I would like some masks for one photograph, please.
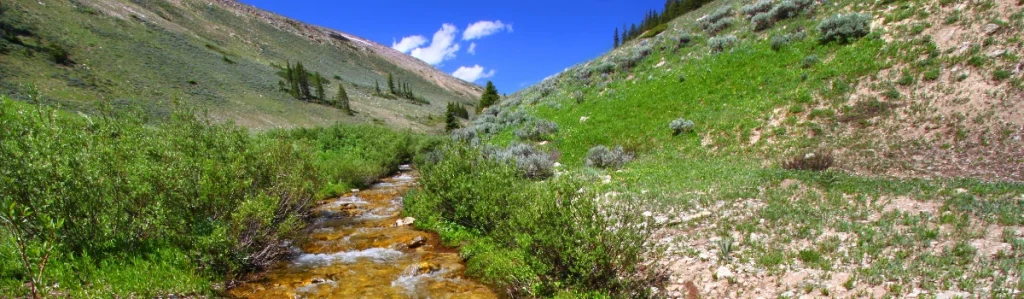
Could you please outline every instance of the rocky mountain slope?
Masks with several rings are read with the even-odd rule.
[[[80,111],[96,111],[98,101],[118,108],[129,107],[157,118],[167,116],[176,98],[182,104],[206,110],[215,121],[232,121],[253,128],[268,128],[321,125],[337,122],[379,122],[395,127],[434,131],[447,103],[474,104],[482,90],[476,85],[457,79],[413,58],[376,43],[339,31],[306,24],[233,1],[140,1],[96,0],[51,1],[3,1],[2,22],[5,36],[0,53],[0,92],[25,100],[37,90],[41,101]],[[307,70],[320,73],[325,79],[325,94],[333,97],[339,84],[344,84],[357,115],[349,116],[334,108],[296,100],[278,87],[284,65],[302,62]],[[408,84],[415,94],[430,103],[376,96],[374,90],[378,83],[385,89],[389,73],[396,81]],[[68,61],[58,62],[55,53],[59,47]]]

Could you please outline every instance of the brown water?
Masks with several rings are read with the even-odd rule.
[[[386,179],[370,188],[320,203],[314,210],[316,219],[306,238],[297,242],[301,253],[294,260],[282,262],[268,271],[259,275],[259,279],[228,290],[229,295],[238,298],[497,298],[486,286],[463,277],[464,266],[456,251],[442,247],[436,235],[416,230],[409,225],[400,225],[402,206],[402,196],[417,183],[417,173],[404,166],[403,172],[396,176]]]

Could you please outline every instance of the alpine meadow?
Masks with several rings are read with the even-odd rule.
[[[1024,0],[682,0],[619,2],[524,3],[389,5],[390,20],[364,3],[246,1],[6,0],[0,3],[0,292],[2,298],[905,298],[1018,298],[1024,296],[1024,135]],[[537,9],[565,10],[593,21],[567,26]],[[435,35],[384,38],[445,19]],[[454,14],[486,15],[506,21],[474,19],[464,28]],[[541,72],[570,54],[569,67],[553,75]],[[537,51],[545,60],[504,62]],[[351,25],[378,15],[382,24]],[[513,86],[525,75],[545,79]],[[609,36],[594,43],[591,31]],[[338,30],[360,30],[365,38]]]

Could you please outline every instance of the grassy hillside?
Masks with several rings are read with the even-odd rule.
[[[209,112],[217,121],[232,121],[248,127],[267,128],[325,125],[337,122],[380,122],[395,127],[423,130],[436,128],[447,102],[471,104],[479,97],[480,88],[442,73],[423,63],[382,46],[347,34],[304,24],[231,1],[4,1],[0,19],[4,25],[0,69],[0,91],[17,99],[24,99],[32,84],[46,95],[45,102],[78,111],[95,111],[96,102],[107,101],[116,107],[139,106],[150,116],[163,118],[169,115],[171,101],[175,99]],[[335,95],[338,84],[343,84],[352,99],[357,116],[349,117],[337,109],[298,101],[278,89],[281,67],[289,63],[302,62],[308,70],[321,73],[326,79],[326,95]],[[389,73],[398,81],[407,82],[416,94],[430,102],[425,105],[406,100],[389,99],[373,95],[375,80],[384,86]],[[55,47],[65,49],[69,58],[61,65],[52,56]]]
[[[569,178],[589,180],[580,190],[598,198],[655,197],[655,203],[643,202],[651,220],[661,225],[648,249],[665,251],[659,262],[668,272],[657,294],[672,297],[798,297],[803,295],[850,297],[958,296],[1015,297],[1024,289],[1024,183],[1024,156],[1020,51],[1024,12],[1017,1],[824,1],[764,1],[766,9],[758,10],[752,1],[716,1],[676,19],[660,34],[653,33],[505,99],[476,118],[471,128],[456,132],[455,139],[483,147],[483,155],[502,160],[501,146],[527,143],[559,163],[539,162],[528,154],[512,160],[528,174],[545,167],[559,180]],[[421,212],[471,231],[487,221],[458,221],[459,210],[451,214]],[[838,18],[854,19],[838,42],[822,24]],[[489,269],[482,277],[520,277],[521,271]],[[548,120],[557,128],[538,135],[529,130]],[[457,238],[450,224],[433,224],[433,228]],[[499,240],[506,232],[482,232],[478,236]],[[771,9],[786,5],[798,7],[785,15]],[[462,191],[435,195],[457,201]],[[864,13],[861,35],[853,13]],[[481,255],[478,244],[465,254]],[[491,219],[490,212],[479,212],[476,217]],[[670,125],[679,119],[678,135]],[[554,183],[536,182],[538,188]]]

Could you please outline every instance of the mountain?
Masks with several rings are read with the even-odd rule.
[[[231,121],[253,129],[324,125],[338,122],[379,122],[394,127],[427,131],[439,128],[446,103],[474,104],[482,91],[480,87],[453,77],[423,62],[382,45],[344,32],[307,24],[229,0],[197,1],[41,0],[3,1],[0,23],[5,38],[0,43],[0,92],[27,101],[38,91],[37,100],[75,111],[96,112],[101,101],[117,108],[139,111],[155,118],[167,117],[175,104],[205,110],[215,122]],[[320,73],[327,98],[334,98],[339,82],[347,90],[355,116],[326,105],[297,100],[278,84],[284,80],[286,66],[301,62],[310,73]],[[399,88],[407,86],[418,100],[410,100],[388,94],[387,81],[390,73]],[[376,96],[375,82],[386,92]]]

